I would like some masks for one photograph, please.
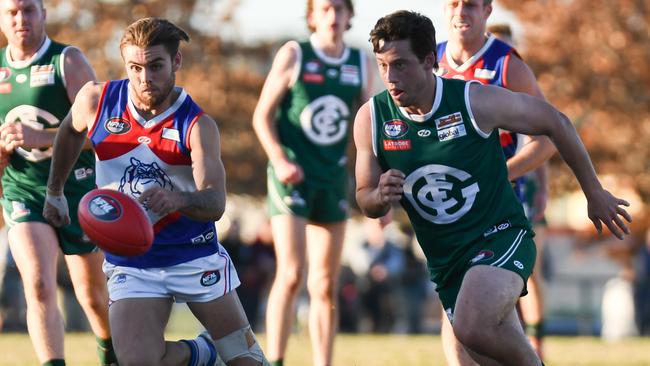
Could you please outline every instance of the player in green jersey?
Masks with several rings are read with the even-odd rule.
[[[79,49],[60,44],[49,39],[45,31],[46,12],[41,0],[0,0],[0,27],[9,45],[0,51],[0,144],[3,153],[11,156],[2,178],[3,194],[2,202],[4,218],[9,227],[10,248],[22,278],[26,296],[28,330],[38,358],[45,365],[64,365],[64,324],[56,301],[56,266],[60,246],[65,256],[76,295],[87,316],[98,341],[98,352],[103,364],[115,363],[108,322],[108,299],[105,277],[101,269],[103,255],[86,239],[77,223],[61,229],[55,229],[46,223],[42,216],[53,139],[60,121],[66,116],[78,90],[87,82],[96,79],[93,70]],[[84,193],[94,187],[94,156],[88,149],[79,159],[73,176],[66,185],[66,190],[78,201]]]
[[[369,85],[366,71],[370,60],[358,50],[346,46],[343,37],[353,15],[352,0],[307,0],[307,24],[312,33],[309,41],[300,43],[291,41],[282,46],[276,56],[262,91],[253,119],[253,126],[269,159],[268,176],[268,196],[278,269],[270,293],[266,320],[268,340],[267,352],[270,360],[281,366],[292,324],[294,303],[301,286],[307,266],[310,301],[309,326],[315,365],[331,365],[336,324],[336,290],[347,212],[346,165],[346,150],[352,117],[356,109],[365,98]]]
[[[623,206],[630,206],[627,202],[612,195],[602,188],[587,153],[572,124],[564,115],[540,99],[502,88],[437,77],[432,72],[437,66],[435,30],[429,19],[417,13],[400,11],[380,19],[370,34],[381,77],[387,89],[362,106],[357,114],[354,126],[354,137],[357,150],[356,172],[357,200],[366,217],[379,217],[385,214],[393,203],[400,202],[407,212],[427,259],[430,272],[457,338],[480,365],[541,365],[540,360],[524,335],[515,311],[516,300],[526,291],[525,284],[535,262],[535,249],[529,224],[508,180],[508,172],[497,134],[499,128],[529,135],[547,135],[576,176],[588,201],[588,215],[599,232],[605,224],[615,236],[621,239],[630,232],[625,222],[632,219]]]

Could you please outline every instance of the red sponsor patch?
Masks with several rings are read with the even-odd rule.
[[[12,84],[8,83],[0,83],[0,94],[6,94],[11,93],[12,89]]]
[[[384,150],[388,151],[393,150],[393,151],[400,150],[410,150],[411,148],[411,140],[383,140]]]
[[[462,116],[460,112],[456,112],[456,113],[442,117],[436,120],[436,125],[437,129],[442,129],[449,126],[459,124],[463,122]]]
[[[319,74],[309,73],[305,73],[303,76],[303,81],[307,83],[315,83],[320,84],[324,82],[325,78],[323,75]]]

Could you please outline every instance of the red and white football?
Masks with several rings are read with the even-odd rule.
[[[94,244],[109,253],[122,256],[135,256],[143,254],[149,250],[153,242],[153,228],[143,207],[133,198],[116,190],[108,189],[93,189],[84,195],[79,203],[78,218],[82,229]]]

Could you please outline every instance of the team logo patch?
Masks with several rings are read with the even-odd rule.
[[[219,271],[207,271],[203,273],[203,274],[200,281],[201,285],[205,287],[211,286],[219,282],[221,276]]]
[[[55,82],[55,69],[53,63],[48,65],[37,65],[31,66],[30,73],[30,87],[36,87],[48,85],[53,85]]]
[[[0,83],[5,81],[9,80],[9,79],[11,75],[11,70],[8,68],[0,68]]]
[[[384,150],[389,151],[393,151],[410,150],[411,148],[411,140],[383,140]]]
[[[89,201],[88,206],[89,212],[96,218],[103,221],[114,221],[118,219],[122,216],[123,210],[122,206],[118,201],[111,197],[106,195],[99,195],[94,197]]]
[[[107,131],[112,134],[124,134],[130,131],[131,127],[131,123],[127,120],[121,117],[111,117],[104,122],[104,126]]]
[[[478,184],[470,173],[448,166],[436,164],[431,164],[418,168],[406,177],[404,187],[404,195],[410,204],[423,219],[436,224],[449,224],[458,220],[471,210],[480,190]]]
[[[340,142],[346,137],[348,130],[348,119],[350,115],[350,110],[347,104],[337,96],[333,95],[326,95],[316,99],[307,105],[302,111],[299,117],[302,129],[308,139],[313,143],[320,146],[329,146]]]
[[[408,125],[404,122],[400,120],[393,120],[384,122],[383,126],[384,134],[387,138],[396,139],[400,138],[404,136],[408,133]]]
[[[470,264],[474,264],[481,261],[487,260],[493,257],[494,257],[494,252],[490,250],[481,250],[476,256],[469,261]]]
[[[125,274],[120,274],[116,276],[114,283],[117,284],[121,284],[125,283],[127,279]]]

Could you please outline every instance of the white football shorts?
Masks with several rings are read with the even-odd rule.
[[[209,256],[199,258],[173,266],[158,268],[144,268],[144,269],[114,265],[104,260],[103,270],[107,277],[107,283],[109,295],[109,305],[116,301],[129,298],[171,298],[176,302],[182,303],[189,302],[207,302],[223,296],[236,288],[241,284],[230,257],[222,246],[218,252]]]

